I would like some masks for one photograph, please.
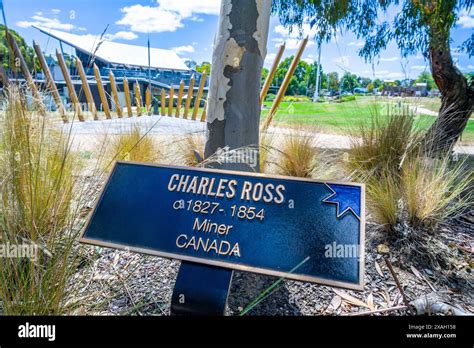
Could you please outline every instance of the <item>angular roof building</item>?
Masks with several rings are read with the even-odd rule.
[[[100,69],[102,75],[106,80],[111,69],[118,80],[125,76],[130,80],[134,80],[144,83],[148,83],[149,76],[152,87],[169,89],[172,86],[178,86],[182,79],[188,87],[191,76],[194,75],[198,83],[200,79],[200,73],[190,69],[178,55],[173,51],[165,49],[151,48],[148,52],[148,47],[119,43],[107,40],[98,35],[78,35],[56,30],[36,26],[35,28],[52,38],[56,39],[61,43],[73,47],[76,52],[76,56],[80,58],[88,75],[93,75],[90,62],[94,62]]]

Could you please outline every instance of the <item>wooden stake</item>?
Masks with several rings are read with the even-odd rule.
[[[23,75],[27,83],[28,87],[31,91],[36,105],[41,115],[46,116],[46,110],[42,100],[42,98],[33,80],[29,70],[22,54],[18,46],[16,41],[10,32],[6,30],[6,37],[10,47],[16,59],[15,62],[18,60],[19,65]]]
[[[117,88],[114,75],[112,71],[113,70],[109,70],[109,80],[111,85],[111,89],[113,100],[115,104],[115,107],[118,118],[122,118],[123,116],[121,104],[119,99],[118,94]]]
[[[261,90],[260,97],[260,105],[262,105],[268,92],[268,91],[276,73],[280,60],[285,49],[285,43],[280,46],[272,66],[268,74],[264,84]]]
[[[202,112],[200,121],[203,122],[207,121],[206,120],[207,110],[207,99],[204,104],[204,108]]]
[[[145,97],[145,102],[147,115],[151,116],[151,91],[149,87],[147,87]]]
[[[168,109],[168,116],[170,116],[171,117],[173,113],[174,95],[174,90],[173,86],[171,86],[169,92]]]
[[[178,95],[176,110],[176,113],[175,115],[178,119],[180,116],[180,111],[182,102],[182,98],[184,91],[184,81],[182,80],[181,79],[180,83]]]
[[[142,103],[141,92],[140,87],[137,81],[136,81],[134,86],[135,96],[136,108],[136,112],[138,117],[142,115]]]
[[[127,78],[124,75],[123,82],[123,83],[125,98],[127,109],[128,117],[132,117],[133,115],[132,109],[130,92],[129,85]]]
[[[191,103],[193,96],[194,91],[195,79],[194,75],[192,75],[188,88],[187,98],[186,100],[184,114],[183,116],[186,120],[188,117],[189,111]]]
[[[40,47],[34,40],[33,45],[40,64],[41,68],[44,73],[47,86],[52,95],[58,109],[60,115],[64,122],[68,122],[65,110],[60,96],[55,83],[45,59]]]
[[[100,73],[98,66],[94,63],[93,67],[95,78],[96,78],[97,86],[101,100],[103,108],[105,114],[107,119],[111,119],[111,115],[106,95],[103,85]]]
[[[166,113],[166,109],[165,111],[166,105],[166,97],[164,89],[161,90],[161,96],[160,94],[161,101],[160,112],[161,116],[164,116]]]
[[[85,120],[83,116],[81,106],[78,99],[75,89],[70,76],[69,71],[62,55],[57,49],[56,54],[60,68],[62,73],[68,90],[69,96],[73,105],[76,114],[80,122],[84,122]]]
[[[202,97],[205,84],[207,75],[206,74],[205,70],[201,76],[201,79],[195,102],[194,107],[192,118],[192,120],[196,120],[200,104],[201,99]]]
[[[83,88],[85,95],[89,108],[89,109],[92,113],[93,117],[94,120],[98,120],[98,118],[96,106],[94,102],[90,88],[88,84],[87,79],[81,60],[77,57],[76,58],[76,66],[78,70],[79,75],[81,79]]]
[[[297,67],[302,55],[308,41],[308,37],[306,37],[301,43],[293,60],[286,74],[282,84],[275,99],[269,112],[262,126],[261,131],[266,131],[268,128],[279,106],[288,87],[292,77]]]

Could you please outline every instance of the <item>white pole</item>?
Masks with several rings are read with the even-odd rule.
[[[321,52],[321,48],[322,44],[321,39],[319,39],[318,44],[318,60],[316,81],[314,94],[313,97],[313,102],[318,102],[319,96],[320,68]]]

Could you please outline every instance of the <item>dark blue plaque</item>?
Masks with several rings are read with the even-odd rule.
[[[356,289],[363,289],[365,208],[364,188],[363,184],[325,182],[297,178],[206,169],[201,169],[122,162],[118,162],[113,169],[85,228],[81,241],[89,244],[117,248],[233,269],[255,272],[288,278]]]

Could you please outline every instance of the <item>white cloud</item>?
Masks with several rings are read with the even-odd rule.
[[[280,24],[274,27],[274,31],[279,37],[273,39],[272,41],[276,42],[275,47],[280,47],[285,41],[286,45],[286,49],[291,50],[296,50],[299,46],[303,38],[310,37],[306,47],[316,46],[313,40],[311,40],[317,33],[317,28],[315,27],[311,28],[309,23],[303,23],[300,29],[297,25],[292,25],[289,29]]]
[[[425,59],[423,55],[419,54],[415,56],[414,59],[419,60],[424,60]]]
[[[393,62],[399,60],[399,58],[397,57],[392,57],[388,58],[380,58],[380,61],[385,62]]]
[[[403,73],[399,72],[377,71],[375,75],[380,78],[389,79],[394,79],[394,80],[398,79],[402,79],[406,76]]]
[[[126,40],[133,40],[139,37],[134,32],[126,31],[120,31],[114,34],[105,34],[104,37],[107,40],[112,41],[117,39]]]
[[[16,25],[22,28],[25,28],[33,26],[40,26],[51,29],[66,30],[66,31],[74,29],[76,27],[72,24],[68,23],[62,23],[59,19],[55,18],[48,18],[37,14],[32,16],[30,21],[16,21]]]
[[[364,42],[360,41],[353,41],[349,43],[348,46],[355,46],[360,47],[364,46]]]
[[[470,69],[474,69],[474,65],[468,65],[467,68]]]
[[[313,59],[309,57],[306,57],[302,59],[304,61],[309,64],[313,64],[314,63],[314,59]]]
[[[122,8],[121,11],[125,15],[115,24],[129,26],[132,31],[144,33],[157,32],[172,32],[179,28],[183,27],[179,14],[156,7],[137,5]]]
[[[343,56],[336,58],[332,61],[335,63],[342,66],[347,67],[349,66],[351,56]]]
[[[276,53],[267,53],[267,54],[264,61],[264,66],[268,68],[270,68],[273,63],[275,58],[276,58]]]
[[[197,14],[208,15],[218,15],[220,11],[220,1],[212,0],[202,0],[198,1],[192,0],[157,0],[157,6],[145,6],[138,4],[122,8],[121,11],[124,15],[116,24],[130,27],[132,31],[145,33],[158,32],[172,32],[183,27],[183,20],[187,19],[195,21],[203,21]]]
[[[194,47],[191,45],[182,45],[184,46],[180,46],[172,48],[172,50],[178,54],[187,53],[194,53],[195,51]]]
[[[304,23],[300,28],[296,25],[291,26],[290,28],[286,28],[282,25],[280,24],[276,26],[275,25],[274,32],[278,34],[284,38],[288,38],[299,39],[309,36],[309,38],[313,38],[317,33],[317,27],[315,27],[311,28],[309,23]]]
[[[157,0],[159,7],[165,10],[178,13],[183,18],[191,17],[195,14],[219,15],[221,2],[216,0],[178,0],[180,1],[172,0]]]
[[[276,38],[272,41],[276,42],[275,47],[280,47],[285,41],[285,46],[287,50],[297,50],[302,40],[300,39],[293,38],[289,38],[285,40],[282,39],[284,38]],[[315,43],[309,40],[306,46],[306,47],[310,47],[315,45]]]
[[[51,9],[51,12],[54,14],[58,14],[62,11],[60,9],[54,8],[55,9]]]
[[[410,69],[415,70],[423,70],[427,69],[427,66],[419,65],[413,65],[415,66],[411,66]]]
[[[464,10],[459,13],[459,18],[457,22],[457,25],[461,26],[463,28],[474,28],[474,15],[469,12],[468,14],[467,10]]]

